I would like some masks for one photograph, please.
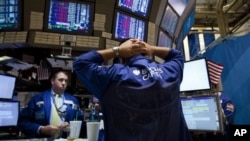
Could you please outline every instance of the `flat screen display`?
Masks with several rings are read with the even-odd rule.
[[[1,112],[0,121],[0,128],[3,127],[13,127],[17,125],[19,114],[19,108],[20,106],[18,101],[4,101],[0,100],[0,114]]]
[[[146,41],[147,29],[147,21],[142,19],[142,18],[137,17],[130,14],[128,14],[118,10],[115,11],[113,34],[114,38],[114,39],[119,40],[117,41],[127,38],[135,38],[140,39],[144,41]]]
[[[223,131],[223,125],[221,109],[219,104],[219,99],[217,96],[213,95],[214,96],[206,95],[196,95],[198,96],[188,97],[181,97],[181,102],[185,120],[189,129],[189,130],[202,131],[216,131],[220,132]]]
[[[159,31],[158,42],[158,46],[165,47],[170,47],[171,49],[172,45],[172,40],[167,34],[162,31]]]
[[[117,7],[128,12],[133,13],[138,16],[148,18],[149,16],[151,5],[151,0],[118,0],[117,5]]]
[[[3,75],[0,74],[0,99],[11,99],[13,98],[14,90],[15,86],[16,78],[14,77]]]
[[[22,5],[21,0],[1,0],[0,3],[0,30],[7,30],[5,31],[12,30],[21,30],[21,25],[22,19],[21,14],[22,16]]]
[[[46,4],[46,11],[44,23],[44,27],[46,31],[51,31],[53,32],[78,34],[91,35],[93,30],[93,26],[94,8],[94,3],[80,1],[68,0],[48,0]]]
[[[179,16],[181,16],[186,7],[188,0],[169,0],[170,5],[175,8],[175,9]]]
[[[179,18],[179,17],[175,11],[168,5],[166,8],[161,21],[160,26],[163,30],[167,32],[172,36],[174,35],[175,31]]]
[[[183,75],[183,79],[180,86],[180,91],[182,92],[191,91],[204,90],[208,90],[211,88],[210,83],[209,75],[207,66],[206,59],[204,58],[194,60],[185,62],[184,65]]]

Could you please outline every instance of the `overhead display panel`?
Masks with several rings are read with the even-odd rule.
[[[160,24],[160,26],[163,30],[167,32],[172,36],[174,36],[175,31],[179,18],[179,17],[176,12],[171,8],[173,7],[167,6],[163,15],[162,20]]]
[[[183,13],[187,5],[188,1],[189,0],[170,0],[168,1],[171,6],[174,7],[179,16],[181,16]]]
[[[20,0],[1,0],[0,3],[0,30],[8,31],[17,30],[21,30],[22,22],[22,16],[21,18],[22,12],[22,1]]]
[[[94,8],[94,3],[86,2],[82,1],[68,0],[48,0],[46,6],[45,13],[44,27],[46,31],[71,34],[78,34],[91,35],[93,30],[93,26]]]
[[[149,17],[150,9],[152,4],[152,0],[118,0],[117,5],[118,8],[125,11],[136,15],[142,17],[147,18]]]
[[[167,34],[162,31],[159,31],[158,42],[158,46],[165,47],[170,47],[171,49],[172,45],[172,40]]]
[[[113,33],[114,37],[113,38],[120,41],[121,40],[127,38],[135,38],[140,39],[144,41],[146,41],[147,29],[147,21],[141,18],[135,16],[131,14],[126,13],[119,10],[115,10],[114,24],[113,29]]]

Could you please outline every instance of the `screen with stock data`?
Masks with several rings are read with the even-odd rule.
[[[62,32],[80,34],[84,34],[88,35],[92,33],[93,28],[94,4],[89,2],[78,1],[74,1],[70,0],[71,1],[59,0],[51,0],[47,2],[46,11],[47,12],[45,20],[45,30],[47,30],[57,32]]]
[[[118,8],[122,9],[128,12],[134,13],[135,15],[147,18],[149,15],[151,4],[151,0],[118,0],[118,5],[117,3]]]
[[[220,107],[218,97],[214,95],[213,96],[205,95],[198,95],[200,96],[186,97],[181,97],[181,102],[184,115],[184,117],[188,126],[189,130],[202,131],[218,131],[218,132],[223,130],[222,127],[223,127],[222,122]]]
[[[140,39],[146,41],[147,22],[146,21],[135,16],[133,16],[129,14],[116,10],[115,14],[114,23],[115,21],[114,25],[113,34],[115,39],[117,40],[121,40],[125,38],[131,38],[131,37]]]
[[[0,127],[13,127],[17,125],[18,118],[19,114],[19,102],[17,101],[6,101],[0,100]]]
[[[22,12],[21,10],[22,6],[21,0],[0,0],[0,30],[20,30],[21,28],[21,24],[22,20],[21,19]]]
[[[172,45],[172,40],[167,34],[162,31],[159,32],[158,41],[158,46],[165,47],[170,47],[171,49]]]
[[[160,24],[160,26],[163,30],[167,32],[172,36],[174,35],[175,31],[179,18],[179,17],[172,8],[173,7],[167,6],[163,15],[162,20]]]

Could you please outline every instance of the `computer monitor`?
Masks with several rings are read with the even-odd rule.
[[[3,31],[14,31],[21,30],[23,20],[22,19],[22,11],[23,5],[22,0],[1,0],[0,5],[0,30]]]
[[[73,0],[47,0],[46,3],[45,11],[44,28],[45,31],[61,33],[70,34],[93,35],[92,34],[93,30],[94,8],[94,3],[90,2]]]
[[[210,132],[208,131],[215,132],[223,132],[223,121],[221,108],[220,101],[219,97],[216,95],[197,95],[195,96],[182,96],[181,99],[182,108],[187,125],[189,130],[194,131],[201,131]]]
[[[174,7],[176,11],[178,14],[178,15],[182,15],[187,5],[188,1],[189,0],[170,0],[168,1],[171,6],[172,4],[172,7]]]
[[[174,35],[179,19],[180,18],[174,9],[169,5],[167,5],[167,8],[166,6],[165,11],[161,20],[160,27],[163,30],[169,33],[170,36],[174,37]]]
[[[159,30],[158,40],[157,44],[159,44],[157,45],[163,47],[167,47],[171,48],[172,46],[172,39],[165,33],[163,32],[165,31]]]
[[[204,90],[210,90],[211,88],[209,75],[208,70],[207,63],[205,58],[199,58],[199,59],[188,61],[184,63],[183,76],[183,78],[180,87],[180,91],[183,92],[197,91]]]
[[[120,41],[127,38],[135,38],[140,39],[144,41],[146,41],[147,34],[147,30],[148,22],[144,19],[122,11],[117,9],[116,9],[114,14],[113,27],[113,39]]]
[[[14,77],[6,75],[0,74],[0,99],[12,99],[13,97],[15,85],[16,79],[16,77]]]
[[[117,8],[118,8],[125,11],[136,15],[144,18],[148,19],[150,11],[151,6],[152,4],[152,0],[118,0],[116,6],[117,4]]]
[[[19,110],[20,106],[19,101],[12,101],[0,100],[0,129],[10,128],[12,127],[16,127],[18,122],[18,120],[20,109]]]

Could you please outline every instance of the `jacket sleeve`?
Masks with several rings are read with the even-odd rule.
[[[166,56],[164,60],[165,60],[165,63],[162,64],[166,71],[171,72],[167,74],[172,74],[172,78],[178,78],[180,80],[180,84],[181,83],[183,75],[184,61],[184,57],[182,52],[178,50],[174,49],[171,49],[171,50],[167,56]]]
[[[34,119],[35,115],[35,99],[36,98],[32,97],[28,104],[28,106],[26,107],[20,112],[18,124],[18,129],[22,132],[27,136],[32,137],[39,136],[38,131],[38,129],[41,125],[34,122],[32,122],[36,119]]]
[[[109,83],[110,79],[110,75],[107,75],[109,72],[110,71],[108,66],[102,66],[101,63],[102,65],[104,61],[102,57],[102,56],[95,51],[92,51],[88,52],[79,56],[79,57],[74,60],[73,65],[73,69],[75,72],[77,76],[83,84],[88,90],[89,91],[99,99],[100,99],[101,95],[105,90]]]

